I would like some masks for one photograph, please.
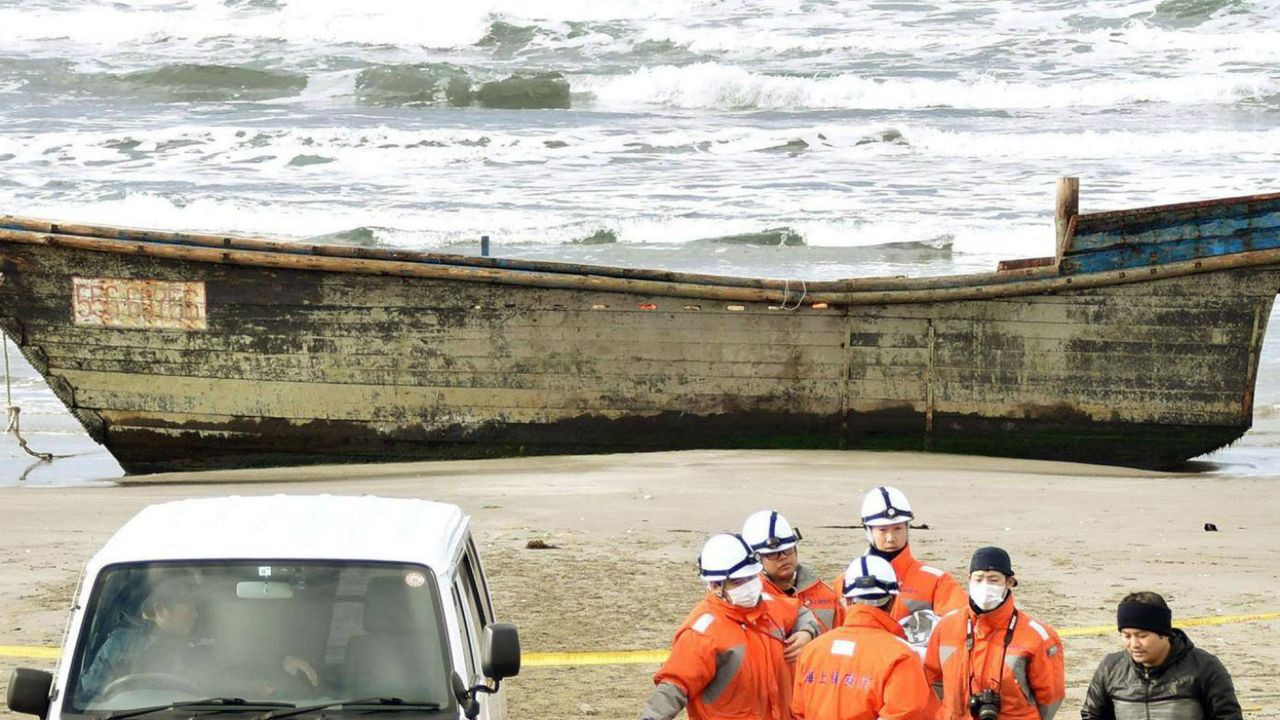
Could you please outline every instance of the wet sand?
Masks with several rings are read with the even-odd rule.
[[[1243,477],[1165,474],[1070,464],[894,453],[751,451],[692,452],[295,469],[146,477],[145,482],[111,487],[0,487],[0,645],[57,645],[83,562],[116,528],[146,504],[189,497],[232,494],[323,493],[421,497],[458,503],[472,515],[499,616],[518,624],[527,651],[592,651],[661,648],[702,591],[693,567],[699,547],[709,532],[737,528],[750,511],[775,506],[804,531],[800,560],[831,578],[864,546],[862,530],[853,529],[862,492],[879,483],[898,485],[908,493],[925,528],[913,530],[910,541],[919,557],[953,572],[963,571],[973,547],[994,543],[1010,550],[1020,582],[1019,607],[1058,628],[1111,624],[1118,599],[1131,590],[1154,589],[1166,595],[1177,617],[1280,612],[1280,473]],[[506,686],[513,718],[635,717],[651,685],[652,665],[528,668]],[[1280,621],[1188,628],[1191,639],[1225,661],[1250,719],[1280,718]],[[1066,639],[1069,697],[1058,718],[1076,718],[1082,693],[1100,657],[1119,647],[1114,633]],[[14,666],[49,667],[50,661],[0,658],[0,686]],[[557,547],[549,550],[524,549],[535,537]],[[224,481],[218,484],[186,484],[196,479]],[[1220,532],[1204,532],[1205,522],[1215,523]]]

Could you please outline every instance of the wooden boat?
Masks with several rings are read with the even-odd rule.
[[[94,439],[104,444],[128,472],[311,463],[700,448],[872,448],[946,451],[1166,468],[1234,441],[1250,427],[1259,352],[1280,278],[1280,193],[1110,212],[1077,214],[1075,179],[1060,181],[1057,257],[1008,262],[995,272],[954,276],[801,282],[328,246],[0,218],[0,325]]]

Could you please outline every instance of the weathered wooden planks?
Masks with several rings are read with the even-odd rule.
[[[1080,254],[1125,244],[1149,244],[1163,242],[1181,242],[1198,238],[1239,236],[1271,232],[1280,221],[1280,192],[1255,196],[1078,215],[1075,234],[1062,255]]]
[[[1237,277],[1205,275],[1180,283],[1182,298],[1230,299],[1200,308],[1195,302],[1168,309],[1164,283],[1126,287],[1112,299],[1096,297],[1102,291],[1090,290],[1096,302],[1078,305],[1068,303],[1070,296],[1024,298],[1019,301],[885,306],[873,318],[851,317],[850,395],[879,406],[898,401],[928,419],[929,414],[975,415],[988,418],[1029,418],[1063,405],[1093,421],[1176,423],[1194,418],[1195,423],[1226,426],[1248,422],[1245,398],[1251,391],[1251,349],[1270,310],[1275,277],[1256,283],[1265,294],[1259,297]]]

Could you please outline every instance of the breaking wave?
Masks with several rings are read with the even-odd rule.
[[[265,100],[297,95],[307,86],[306,75],[285,72],[216,65],[186,64],[175,64],[116,76],[110,76],[112,80],[124,87],[159,93],[183,101],[242,101]]]
[[[303,72],[212,64],[177,63],[125,73],[84,72],[68,62],[55,60],[0,61],[0,92],[66,92],[105,96],[129,95],[192,102],[267,101],[303,96],[377,107],[477,106],[508,109],[583,108],[622,111],[655,107],[691,110],[770,111],[932,109],[1027,111],[1091,108],[1108,109],[1138,104],[1267,106],[1280,96],[1280,78],[1223,73],[1193,77],[1151,77],[1114,80],[1025,82],[980,75],[951,78],[876,78],[850,73],[814,76],[759,73],[733,65],[710,63],[648,67],[622,74],[565,74],[555,70],[529,69],[513,72],[441,62],[372,65],[352,70]]]
[[[8,77],[13,78],[9,91],[25,91],[40,97],[63,94],[104,97],[133,96],[151,100],[195,102],[259,101],[296,96],[307,87],[308,77],[301,73],[211,64],[175,63],[124,73],[86,71],[69,61],[57,59],[0,59],[0,84]]]
[[[399,107],[438,105],[467,106],[472,101],[472,80],[462,67],[445,63],[433,63],[417,65],[380,66],[361,70],[355,78],[355,95],[359,103],[372,106]]]
[[[1251,3],[1244,0],[1162,0],[1156,7],[1150,19],[1158,25],[1177,28],[1194,27],[1218,16],[1236,14],[1247,14],[1250,10]]]
[[[1079,107],[1107,107],[1137,103],[1206,104],[1258,100],[1280,91],[1280,82],[1258,78],[1214,75],[1197,78],[1160,78],[1072,83],[1039,83],[1011,82],[987,76],[948,80],[916,78],[882,80],[847,74],[824,77],[805,77],[761,74],[712,62],[679,67],[665,66],[642,69],[626,76],[574,78],[574,89],[590,93],[600,105],[623,107],[645,105],[693,109],[756,110],[991,108],[1024,110]]]

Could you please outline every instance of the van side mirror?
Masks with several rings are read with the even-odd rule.
[[[482,651],[482,669],[484,676],[495,681],[518,675],[521,664],[521,652],[518,632],[515,625],[508,623],[491,623],[484,628]]]
[[[486,682],[468,688],[455,671],[453,675],[453,691],[467,718],[474,719],[479,712],[478,693],[493,694],[498,693],[503,679],[517,675],[520,669],[520,646],[517,628],[511,623],[491,623],[484,628],[481,652],[481,669],[485,678],[493,681],[492,687]]]
[[[11,673],[6,700],[8,708],[14,712],[35,715],[42,719],[47,717],[53,680],[52,674],[46,671],[24,668],[16,668]]]

